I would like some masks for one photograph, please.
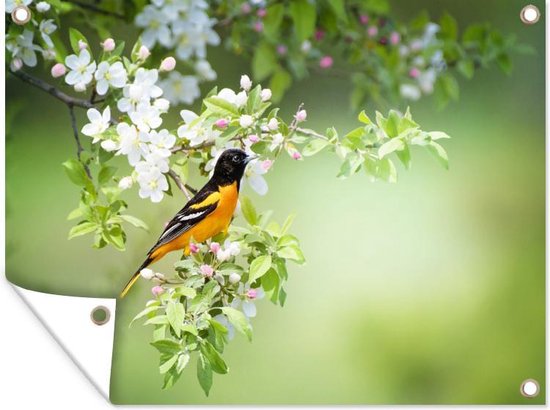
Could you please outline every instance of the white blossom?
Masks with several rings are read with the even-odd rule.
[[[31,31],[25,29],[22,34],[18,35],[14,38],[9,38],[6,42],[6,49],[11,52],[12,58],[20,58],[26,66],[32,67],[36,66],[37,62],[36,51],[40,51],[42,49],[37,45],[33,44],[34,33]],[[8,4],[5,5],[8,7]]]
[[[49,49],[54,48],[54,44],[50,37],[50,36],[57,28],[57,27],[54,23],[54,19],[45,19],[40,22],[39,29],[42,38],[48,47]]]
[[[6,0],[5,3],[5,9],[6,13],[12,13],[15,8],[19,6],[27,6],[31,4],[33,0]]]
[[[216,73],[212,68],[209,62],[205,60],[199,60],[195,65],[195,70],[199,77],[205,80],[212,81],[216,79],[217,78],[217,74]]]
[[[108,105],[101,114],[97,109],[93,108],[88,109],[87,114],[88,119],[89,123],[84,126],[81,131],[85,135],[93,138],[93,143],[95,143],[100,139],[99,137],[109,128],[110,124],[111,116],[110,108]]]
[[[116,155],[126,155],[128,158],[129,165],[135,166],[140,160],[142,156],[147,152],[147,148],[146,144],[149,139],[147,134],[143,132],[138,132],[135,126],[124,123],[119,123],[117,126],[117,132],[120,142],[120,147]]]
[[[249,91],[250,90],[252,86],[252,82],[248,75],[244,74],[246,75],[242,75],[240,79],[240,84],[241,88],[245,91]]]
[[[120,189],[125,190],[131,188],[134,182],[133,178],[131,176],[128,176],[124,177],[120,180],[118,185]]]
[[[246,128],[251,127],[254,123],[254,119],[251,115],[245,114],[241,116],[239,120],[239,123],[241,127]]]
[[[125,86],[127,81],[127,73],[121,61],[117,61],[110,66],[108,62],[104,61],[99,64],[95,73],[96,85],[96,90],[99,95],[105,95],[110,87],[117,88],[121,88]]]
[[[200,96],[200,92],[198,79],[194,76],[188,75],[183,75],[176,71],[171,71],[167,78],[161,81],[160,85],[164,91],[164,95],[171,103],[176,104],[181,103],[190,104]]]
[[[252,189],[257,193],[262,196],[267,194],[268,190],[268,186],[266,181],[263,176],[267,173],[272,164],[270,160],[261,161],[257,160],[252,160],[248,165],[244,172],[245,179]]]
[[[130,118],[132,122],[136,125],[139,130],[144,132],[148,132],[152,129],[158,128],[162,123],[159,110],[155,107],[146,102],[142,102],[138,104],[135,110],[129,113]]]
[[[147,5],[140,14],[136,15],[135,22],[137,26],[145,29],[141,37],[144,45],[150,49],[158,42],[165,47],[171,47],[173,40],[171,31],[167,23],[167,19],[165,14],[157,8],[152,5]]]
[[[168,158],[171,154],[170,150],[174,145],[176,141],[176,137],[174,135],[170,134],[168,130],[163,129],[158,132],[152,130],[149,134],[150,142],[150,146],[154,147],[156,153],[162,157]]]
[[[200,145],[200,144],[213,141],[216,137],[220,135],[220,131],[215,130],[210,126],[204,126],[203,122],[198,119],[198,115],[191,111],[187,110],[182,110],[180,114],[184,122],[185,123],[178,128],[177,133],[178,137],[189,141],[189,145],[192,147]]]
[[[96,65],[95,61],[91,61],[91,56],[87,49],[82,49],[78,56],[73,54],[66,57],[65,64],[71,71],[66,75],[65,80],[67,84],[75,86],[78,85],[88,85],[92,80]]]
[[[284,141],[284,136],[280,133],[276,133],[272,138],[272,142],[270,145],[269,150],[272,151],[276,150]]]

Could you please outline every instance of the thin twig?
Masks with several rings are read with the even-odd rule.
[[[289,134],[293,134],[296,131],[298,123],[297,114],[297,113],[301,111],[304,105],[303,101],[298,107],[297,111],[296,109],[296,114],[293,119],[289,127]]]
[[[79,132],[77,128],[76,122],[76,118],[74,112],[74,108],[72,105],[68,105],[71,120],[71,124],[73,132],[77,147],[77,157],[80,162],[83,163],[84,168],[89,178],[92,179],[92,176],[88,166],[82,162],[81,158],[81,154],[83,150],[83,149],[79,136]]]
[[[170,169],[169,170],[167,174],[172,178],[179,189],[183,192],[187,199],[188,200],[190,200],[192,196],[191,195],[187,189],[186,185],[184,184],[174,170]]]
[[[302,127],[297,127],[296,130],[297,131],[305,135],[329,141],[329,138],[310,129],[300,128]]]
[[[82,99],[75,98],[68,95],[59,90],[54,86],[40,79],[30,75],[22,71],[11,71],[10,69],[10,73],[15,76],[21,80],[38,88],[48,93],[66,104],[71,106],[75,106],[83,108],[93,108],[94,104],[86,100]]]
[[[95,13],[114,17],[122,20],[126,20],[124,15],[116,12],[114,12],[100,8],[92,4],[87,3],[76,0],[63,0],[66,2],[74,4],[78,6],[83,9],[85,9],[91,11]]]

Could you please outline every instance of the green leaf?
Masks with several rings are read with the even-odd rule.
[[[513,67],[513,65],[509,55],[504,53],[501,53],[497,58],[497,63],[500,68],[505,74],[510,75],[512,71]]]
[[[437,131],[433,131],[428,133],[429,137],[433,140],[446,139],[450,139],[451,137],[447,134],[443,132]]]
[[[190,356],[188,353],[184,353],[180,355],[179,354],[178,363],[177,361],[176,371],[179,373],[181,373],[190,361]]]
[[[315,31],[316,15],[316,6],[307,0],[297,0],[291,2],[289,8],[291,16],[293,20],[297,39],[301,42],[311,37]]]
[[[181,345],[178,343],[172,340],[168,339],[162,339],[164,340],[159,340],[149,343],[154,347],[162,354],[176,354],[180,352],[181,350]]]
[[[392,161],[387,158],[380,161],[379,168],[379,177],[384,180],[388,182],[393,183],[397,182],[397,172],[395,166]]]
[[[217,373],[221,374],[225,374],[228,372],[228,368],[226,364],[220,354],[216,350],[210,342],[204,341],[201,345],[201,351],[210,363],[212,370]]]
[[[339,19],[345,22],[347,22],[347,16],[345,7],[344,0],[327,0],[332,10],[337,17]]]
[[[80,55],[80,48],[78,44],[79,41],[83,41],[87,44],[89,44],[87,40],[82,33],[81,33],[76,29],[71,27],[70,29],[69,27],[69,33],[70,43],[73,50],[76,55]]]
[[[185,319],[185,310],[183,304],[170,300],[166,307],[166,315],[171,326],[174,331],[178,337],[180,337],[184,319]]]
[[[363,109],[358,116],[358,120],[363,123],[367,125],[371,125],[372,123],[372,122],[365,112]]]
[[[159,370],[161,374],[164,374],[168,372],[174,365],[177,362],[178,358],[178,354],[176,354],[170,357],[170,358],[160,365]]]
[[[453,40],[457,40],[458,29],[456,19],[447,12],[445,12],[442,16],[440,20],[440,24],[441,30],[440,32],[442,37],[448,39]]]
[[[264,26],[264,34],[268,39],[275,40],[279,37],[280,31],[280,26],[283,20],[284,14],[285,9],[284,4],[279,3],[275,3],[266,8],[267,15],[263,20]]]
[[[144,322],[143,326],[150,325],[150,324],[157,325],[169,325],[169,323],[168,319],[166,315],[158,315],[149,319],[145,322]]]
[[[137,320],[161,308],[161,306],[159,305],[154,305],[146,308],[136,315],[131,321],[129,326],[130,326]]]
[[[261,281],[262,285],[267,297],[269,297],[273,303],[277,303],[280,283],[279,277],[275,269],[270,269],[267,274],[263,276]]]
[[[117,168],[113,166],[103,166],[100,171],[98,175],[98,180],[101,185],[105,184],[110,181],[112,177],[113,177],[117,170]]]
[[[278,66],[276,54],[274,48],[268,43],[264,41],[260,43],[258,47],[255,50],[254,55],[252,61],[252,69],[253,75],[255,80],[259,81],[263,81],[273,73]]]
[[[328,141],[318,138],[312,138],[304,147],[301,154],[307,157],[312,156],[318,153],[330,144]]]
[[[213,96],[208,98],[204,100],[204,103],[207,108],[214,113],[219,114],[223,116],[238,116],[239,114],[237,107],[233,104],[217,96]]]
[[[443,166],[443,167],[447,169],[449,168],[448,161],[448,156],[444,148],[439,144],[433,141],[431,141],[427,146],[428,150],[433,154]]]
[[[227,316],[227,318],[231,324],[235,327],[235,329],[247,337],[251,342],[252,338],[252,329],[245,315],[241,312],[233,308],[229,307],[222,307],[221,309],[223,313]]]
[[[277,250],[277,254],[278,256],[283,258],[292,260],[299,264],[303,264],[305,262],[305,258],[300,248],[296,245],[292,245],[284,247],[281,249]]]
[[[395,151],[398,151],[404,149],[405,145],[402,139],[398,138],[394,138],[385,143],[379,148],[378,153],[379,158],[381,159]]]
[[[457,65],[457,69],[464,77],[468,79],[472,79],[474,75],[475,68],[474,63],[472,60],[460,60]]]
[[[397,155],[399,159],[405,167],[406,169],[410,169],[411,163],[411,155],[409,146],[406,144],[404,144],[404,148],[401,150],[396,152]]]
[[[258,216],[256,211],[249,197],[245,196],[241,196],[240,203],[241,201],[241,211],[244,217],[249,224],[253,226],[258,224]]]
[[[208,360],[202,353],[199,356],[197,363],[197,376],[199,383],[203,390],[207,397],[209,394],[209,392],[212,386],[212,369]]]
[[[287,89],[291,86],[292,82],[292,78],[290,74],[286,70],[279,68],[272,77],[270,83],[270,87],[272,91],[272,97],[273,101],[280,101]]]
[[[91,182],[87,175],[83,164],[77,160],[71,159],[66,161],[62,164],[64,168],[66,173],[71,181],[76,185],[82,187],[87,187]]]
[[[269,269],[271,267],[272,261],[271,255],[261,255],[252,261],[250,265],[249,276],[249,282],[252,283],[257,279],[264,275]]]
[[[384,127],[383,128],[387,135],[391,138],[396,138],[399,133],[399,128],[401,121],[401,116],[395,110],[391,110],[389,113],[387,120]]]
[[[71,228],[69,232],[68,239],[72,239],[76,237],[84,235],[89,233],[94,232],[98,229],[98,225],[96,223],[92,222],[83,222]]]
[[[148,226],[145,222],[138,218],[134,216],[126,214],[120,214],[119,217],[125,221],[129,223],[138,228],[144,229],[145,231],[149,231],[149,227]]]

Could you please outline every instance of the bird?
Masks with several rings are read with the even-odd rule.
[[[226,235],[238,201],[241,180],[247,165],[250,161],[257,158],[253,155],[249,155],[242,150],[234,148],[223,151],[216,163],[212,177],[185,205],[168,223],[156,243],[149,251],[145,260],[139,268],[133,275],[120,294],[120,298],[124,297],[139,278],[141,270],[164,257],[169,252],[183,249],[184,256],[189,256],[191,238],[198,244],[222,232]]]

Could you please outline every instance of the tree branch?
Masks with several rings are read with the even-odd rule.
[[[30,75],[22,71],[14,71],[10,70],[10,73],[21,80],[38,88],[60,100],[69,106],[75,106],[83,108],[93,108],[94,104],[86,100],[82,99],[75,98],[68,95],[59,90],[54,86],[40,79]]]
[[[76,118],[74,112],[74,107],[71,105],[69,105],[69,111],[71,120],[71,124],[73,132],[77,147],[77,157],[80,162],[83,163],[84,168],[89,178],[92,179],[92,176],[88,166],[82,162],[81,157],[81,153],[83,150],[81,142],[79,136],[79,132],[76,123]]]
[[[96,6],[92,4],[87,3],[76,0],[63,0],[63,1],[74,4],[83,9],[85,9],[91,11],[95,13],[114,17],[122,20],[126,20],[124,15],[119,13],[103,9]]]
[[[302,127],[296,127],[296,131],[297,131],[305,135],[329,141],[329,139],[325,136],[314,131],[310,129],[300,128]]]
[[[192,197],[190,193],[187,188],[188,186],[182,182],[178,175],[176,173],[173,169],[169,169],[167,173],[167,175],[171,177],[174,181],[178,188],[183,192],[187,199],[189,201]]]

